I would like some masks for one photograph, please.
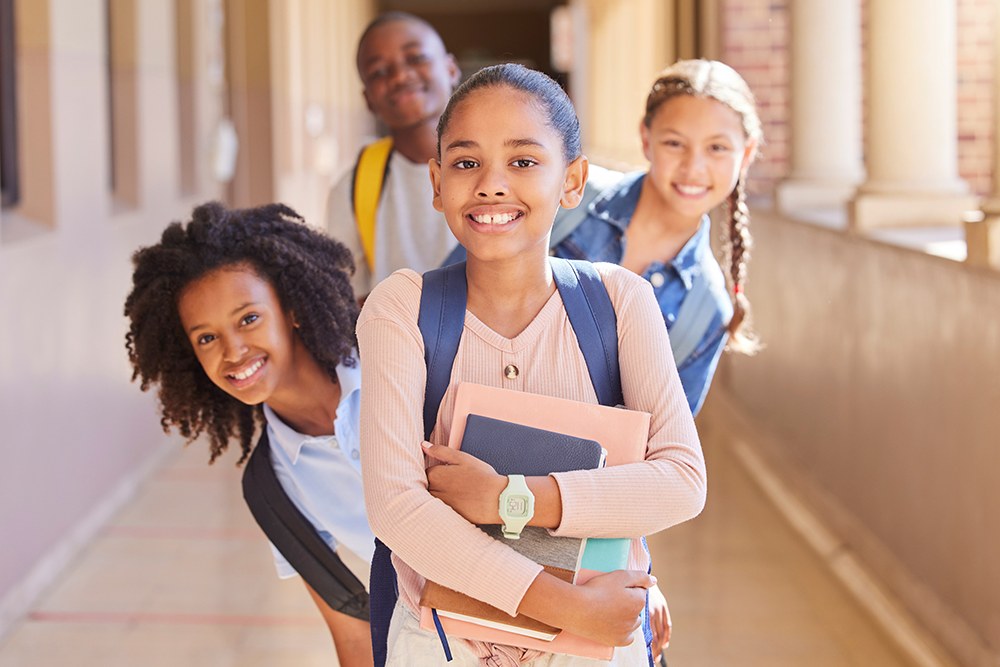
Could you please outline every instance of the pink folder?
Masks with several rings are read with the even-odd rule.
[[[597,441],[607,450],[606,465],[617,465],[644,460],[649,434],[650,415],[646,413],[464,382],[458,387],[449,440],[449,447],[459,449],[468,413],[477,414]],[[613,648],[564,631],[550,641],[544,641],[463,621],[439,616],[446,635],[609,661],[613,656]],[[422,606],[420,624],[426,630],[435,631],[431,610]],[[600,573],[581,569],[577,575],[576,583],[581,584]]]

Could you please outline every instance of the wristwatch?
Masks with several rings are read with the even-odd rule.
[[[513,474],[508,476],[508,484],[499,497],[499,514],[503,522],[502,531],[504,537],[508,539],[519,539],[522,530],[534,515],[534,495],[530,490],[523,475]]]

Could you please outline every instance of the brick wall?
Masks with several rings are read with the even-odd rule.
[[[991,193],[994,152],[995,113],[994,108],[994,70],[995,0],[958,0],[958,86],[958,151],[960,176],[968,182],[972,190],[978,194],[987,195]]]
[[[789,172],[790,79],[789,64],[790,35],[789,6],[792,0],[721,0],[721,58],[740,72],[754,90],[763,122],[766,142],[762,155],[752,169],[750,188],[755,193],[769,193],[775,184]],[[974,192],[984,195],[991,193],[994,156],[994,50],[995,0],[957,0],[958,18],[957,98],[959,172]],[[866,63],[867,43],[867,0],[862,0],[862,61]],[[866,99],[869,91],[864,87]]]
[[[757,161],[751,169],[748,189],[754,193],[770,194],[775,184],[787,174],[789,155],[789,120],[790,110],[789,87],[789,0],[721,0],[721,60],[735,68],[746,80],[754,92],[763,124],[765,144]]]

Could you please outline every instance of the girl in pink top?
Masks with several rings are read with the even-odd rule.
[[[647,590],[656,580],[647,574],[648,556],[634,548],[629,569],[600,576],[583,585],[570,585],[542,571],[540,566],[477,529],[475,524],[500,524],[499,499],[509,480],[468,454],[446,448],[457,382],[467,381],[594,403],[598,401],[547,261],[549,236],[556,210],[579,204],[587,175],[587,161],[580,151],[579,125],[571,103],[556,83],[544,75],[514,64],[482,69],[455,92],[439,123],[439,159],[430,161],[435,207],[443,212],[453,233],[467,250],[468,301],[462,339],[430,443],[423,442],[422,411],[426,373],[423,345],[417,322],[422,276],[408,270],[398,271],[376,287],[363,308],[357,331],[363,371],[361,442],[366,503],[373,530],[393,551],[401,595],[390,627],[388,665],[439,665],[445,661],[436,634],[419,629],[417,618],[420,590],[428,578],[513,614],[519,613],[618,648],[611,663],[473,642],[451,641],[457,665],[643,665],[648,663],[639,620]],[[695,427],[674,364],[661,315],[648,282],[619,266],[596,265],[617,313],[622,388],[627,407],[652,414],[645,462],[527,479],[536,502],[531,524],[571,537],[635,537],[651,534],[696,516],[704,505],[706,485],[704,463]]]

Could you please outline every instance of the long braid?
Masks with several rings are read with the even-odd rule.
[[[728,350],[750,355],[755,354],[761,348],[755,333],[751,330],[750,303],[745,291],[752,239],[749,227],[750,215],[746,200],[744,179],[741,177],[728,199],[729,212],[728,237],[725,243],[726,253],[729,265],[731,287],[733,292],[734,314],[728,326],[730,337],[727,347]]]

